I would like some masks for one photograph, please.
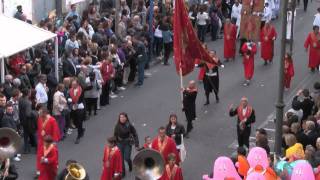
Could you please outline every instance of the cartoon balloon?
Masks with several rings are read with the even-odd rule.
[[[269,163],[267,154],[265,150],[266,149],[264,149],[260,147],[255,147],[250,150],[248,155],[247,157],[248,163],[249,161],[250,168],[254,168],[258,165],[261,165],[265,170],[268,166],[269,168]]]
[[[229,157],[221,156],[215,160],[213,170],[213,178],[208,177],[208,175],[203,175],[203,180],[223,180],[227,178],[237,180],[241,180],[241,178],[238,174],[232,161]]]
[[[300,162],[298,163],[297,163],[293,170],[291,178],[291,180],[315,180],[315,176],[313,172],[313,170],[311,166],[308,162]]]

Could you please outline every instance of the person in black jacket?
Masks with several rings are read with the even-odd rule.
[[[117,141],[117,145],[120,150],[122,154],[123,166],[122,165],[123,170],[122,175],[124,178],[125,174],[125,166],[124,162],[125,160],[128,164],[130,173],[132,170],[132,162],[131,157],[132,145],[136,145],[135,146],[138,151],[139,147],[139,140],[138,135],[135,128],[130,122],[127,114],[123,112],[119,114],[119,118],[114,130],[114,137],[115,135]]]
[[[181,145],[182,139],[182,135],[185,135],[185,129],[183,125],[177,122],[177,115],[175,114],[171,114],[169,117],[169,122],[166,127],[166,132],[167,136],[172,137],[170,138],[174,139],[178,149],[179,145]]]
[[[183,109],[182,109],[185,113],[186,118],[187,122],[187,132],[185,137],[188,138],[189,138],[189,133],[193,128],[192,121],[195,120],[196,116],[196,103],[195,103],[197,95],[197,89],[195,81],[193,81],[193,80],[189,82],[188,88],[184,89],[183,90]]]
[[[1,121],[3,117],[5,112],[6,100],[6,96],[5,95],[0,93],[0,124],[1,126]]]
[[[303,120],[307,119],[312,113],[313,108],[314,104],[314,101],[312,97],[311,97],[308,89],[302,89],[304,90],[299,90],[296,96],[293,98],[293,102],[291,103],[297,102],[302,110],[303,110],[303,114],[302,119]]]
[[[30,100],[29,101],[29,96],[30,92],[29,89],[23,89],[22,92],[22,96],[19,100],[19,119],[23,129],[24,143],[24,153],[30,153],[31,149],[30,148],[30,143],[28,142],[36,140],[32,132],[32,128],[34,124],[35,123],[32,123],[31,115],[32,111],[32,104]]]
[[[11,128],[16,131],[17,131],[17,126],[16,122],[15,122],[13,117],[14,113],[13,114],[14,110],[13,105],[11,102],[8,102],[6,106],[6,109],[1,122],[1,127],[4,128]]]
[[[78,131],[78,134],[76,139],[75,144],[79,144],[80,142],[80,137],[81,139],[84,135],[85,128],[84,130],[83,126],[83,122],[85,119],[84,94],[84,90],[79,84],[78,80],[76,79],[74,79],[71,84],[71,88],[70,88],[69,92],[71,103],[72,108],[71,113],[71,117]]]
[[[239,147],[243,146],[245,145],[249,150],[249,139],[251,132],[251,126],[255,121],[255,112],[253,108],[249,105],[248,104],[248,100],[246,97],[242,97],[244,98],[241,98],[240,105],[236,108],[234,110],[233,105],[234,104],[230,105],[229,115],[232,117],[237,115],[238,116],[237,125],[237,131],[238,143]]]

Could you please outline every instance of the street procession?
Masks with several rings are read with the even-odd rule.
[[[32,0],[0,0],[0,180],[242,180],[320,180],[320,0],[78,0],[36,1]]]

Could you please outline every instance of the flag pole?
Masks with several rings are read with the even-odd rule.
[[[183,89],[184,91],[183,87],[184,89],[183,81],[183,77],[182,72],[181,61],[180,63],[179,73],[180,77],[180,87],[181,89],[180,94],[181,102],[183,102]],[[182,106],[183,108],[183,103]]]

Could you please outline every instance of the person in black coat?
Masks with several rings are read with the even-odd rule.
[[[135,146],[138,151],[139,147],[139,140],[138,135],[135,128],[130,122],[127,114],[123,112],[119,114],[119,118],[114,130],[114,137],[115,135],[117,141],[117,145],[120,150],[122,154],[123,166],[122,165],[123,170],[122,175],[124,178],[125,174],[125,166],[124,161],[128,162],[129,170],[131,172],[133,167],[131,157],[132,145],[136,145]]]
[[[24,153],[30,153],[30,141],[35,141],[35,137],[33,132],[34,126],[34,120],[32,120],[32,115],[31,117],[32,109],[32,103],[29,99],[30,90],[28,89],[23,89],[22,92],[22,96],[19,100],[19,119],[21,124],[23,128],[24,144]]]
[[[168,136],[175,140],[175,142],[177,146],[181,145],[182,139],[182,135],[185,135],[185,129],[183,125],[177,122],[177,115],[175,114],[171,114],[169,117],[169,122],[166,127],[166,132],[167,136]]]
[[[238,143],[239,147],[246,146],[249,150],[249,139],[251,132],[251,127],[253,122],[254,124],[255,120],[255,112],[253,108],[249,105],[248,104],[248,100],[246,97],[242,97],[244,98],[241,98],[240,104],[238,107],[234,109],[232,104],[230,107],[229,115],[232,117],[237,115],[238,116],[237,125],[237,131]]]
[[[299,90],[296,96],[293,98],[293,102],[296,102],[300,107],[303,111],[302,121],[308,118],[308,116],[312,115],[313,105],[314,107],[314,101],[312,97],[311,97],[308,89],[302,89],[304,90]]]
[[[16,131],[17,131],[17,125],[13,118],[14,112],[13,104],[10,102],[8,102],[6,106],[6,110],[3,116],[1,123],[1,127],[4,128],[10,128]]]
[[[63,77],[73,77],[77,75],[77,70],[76,65],[73,61],[70,56],[72,55],[68,55],[68,57],[64,59],[63,64]]]
[[[210,93],[213,91],[215,95],[216,99],[216,102],[219,103],[219,94],[218,96],[219,90],[219,67],[223,67],[222,63],[216,57],[217,63],[217,65],[214,65],[209,63],[205,63],[199,66],[204,66],[206,71],[204,77],[203,82],[206,98],[206,103],[203,105],[207,105],[210,104],[209,97]],[[215,52],[212,52],[213,54],[215,56]]]
[[[193,80],[189,82],[188,88],[184,89],[183,90],[183,109],[182,109],[185,113],[186,118],[187,122],[187,129],[186,138],[190,137],[189,136],[189,132],[193,129],[192,121],[195,120],[196,116],[196,105],[197,89],[195,81],[193,81]]]

